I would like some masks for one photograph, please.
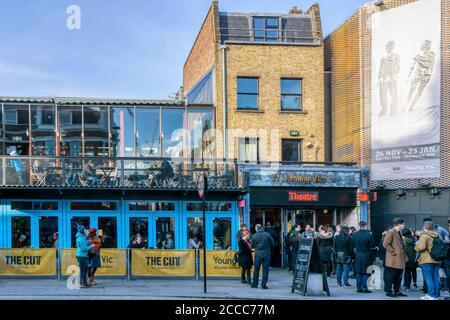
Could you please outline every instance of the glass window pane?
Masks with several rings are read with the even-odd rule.
[[[274,40],[276,41],[278,37],[278,31],[276,30],[267,30],[266,35],[266,37],[270,38],[274,38],[272,39],[268,39],[268,41],[270,40]]]
[[[247,162],[251,161],[256,162],[258,159],[258,140],[255,138],[241,138],[239,139],[238,140],[238,160]]]
[[[188,138],[189,153],[189,157],[194,158],[208,158],[213,157],[215,148],[214,137],[212,131],[214,127],[213,110],[207,110],[204,109],[200,110],[188,110],[188,129],[189,133]]]
[[[12,228],[12,248],[27,248],[31,247],[31,217],[20,217],[16,216],[11,218]]]
[[[204,235],[203,220],[204,219],[197,217],[193,218],[188,218],[187,221],[187,248],[190,249],[199,249],[203,248],[204,240],[203,233]]]
[[[58,111],[60,150],[60,156],[72,156],[76,157],[82,155],[82,141],[81,137],[82,131],[82,114],[81,107],[71,107],[59,106]]]
[[[175,236],[174,238],[175,233],[174,218],[170,217],[156,217],[156,249],[175,249]]]
[[[162,129],[163,157],[183,157],[184,155],[183,149],[185,149],[184,140],[184,128],[188,129],[187,128],[187,115],[183,109],[162,109]]]
[[[72,248],[76,248],[76,236],[78,232],[78,226],[81,225],[88,229],[90,228],[90,217],[71,217],[71,246]]]
[[[101,156],[106,157],[109,155],[108,148],[109,150],[108,139],[109,134],[108,131],[108,109],[104,107],[103,108],[95,107],[84,107],[83,111],[84,113],[84,140],[85,156]]]
[[[54,201],[33,201],[35,202],[29,201],[11,201],[11,210],[20,210],[24,211],[29,210],[58,210],[58,202]]]
[[[206,211],[224,211],[226,212],[231,211],[231,203],[227,202],[206,202]],[[202,203],[200,202],[188,202],[186,207],[188,212],[189,211],[202,211]]]
[[[134,121],[134,108],[115,108],[110,108],[110,114],[111,146],[111,157],[134,157],[135,148]]]
[[[237,104],[238,108],[243,109],[258,109],[258,95],[244,94],[238,94]]]
[[[98,226],[99,234],[101,234],[102,243],[102,247],[107,248],[117,248],[117,218],[115,217],[99,217],[98,220]]]
[[[267,18],[266,20],[266,24],[268,28],[277,28],[278,26],[278,19],[276,18]]]
[[[17,155],[29,155],[29,106],[17,105],[4,105],[5,121],[5,145],[7,154],[11,155],[11,153],[17,153]]]
[[[284,94],[301,94],[301,80],[299,79],[281,79],[281,93]]]
[[[70,209],[73,210],[106,210],[110,211],[113,210],[117,210],[117,203],[115,202],[71,202],[70,205]]]
[[[265,18],[254,18],[253,21],[254,29],[264,29],[265,27]]]
[[[174,211],[175,209],[175,204],[172,202],[130,202],[129,205],[129,210],[136,211]]]
[[[32,123],[31,127],[32,149],[32,154],[42,156],[56,156],[56,137],[55,130],[56,126],[55,115],[55,106],[47,106],[31,105],[31,119]]]
[[[300,96],[294,95],[282,95],[282,109],[296,110],[300,110],[301,109],[300,100]]]
[[[138,157],[147,157],[151,156],[155,157],[160,156],[160,109],[152,109],[136,108],[136,129],[137,143],[136,148]]]
[[[215,218],[213,221],[214,227],[213,225],[214,245],[214,250],[226,250],[231,249],[231,218]]]
[[[240,93],[252,93],[257,94],[258,92],[258,78],[248,78],[238,77],[237,80],[237,92]]]
[[[259,39],[259,38],[263,40],[264,40],[265,35],[265,31],[263,30],[255,30],[254,33],[254,37]]]
[[[282,161],[297,161],[295,162],[301,161],[300,150],[301,152],[300,145],[300,141],[298,140],[282,140]]]
[[[59,244],[58,237],[59,239],[58,228],[58,217],[46,216],[39,216],[39,248],[58,248]]]
[[[130,240],[129,248],[148,248],[148,217],[129,217],[130,227],[130,237],[129,242]]]

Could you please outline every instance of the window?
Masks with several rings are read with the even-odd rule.
[[[60,151],[60,156],[70,156],[77,157],[82,155],[82,107],[74,107],[58,106],[58,119]]]
[[[129,210],[134,211],[174,211],[175,209],[175,204],[172,202],[130,202],[129,205]]]
[[[214,250],[227,250],[231,249],[231,218],[215,218],[213,221],[213,235],[214,237],[213,242]]]
[[[108,129],[108,109],[104,107],[103,108],[95,107],[83,107],[84,129],[84,156],[103,156],[107,157],[109,154],[108,150],[109,148],[108,138],[109,134]]]
[[[188,156],[191,158],[200,159],[213,157],[214,152],[214,139],[212,130],[214,127],[214,117],[213,110],[202,109],[192,110],[188,110],[187,121],[189,134],[188,135]]]
[[[20,217],[16,216],[11,218],[12,230],[11,234],[12,238],[12,248],[29,248],[31,245],[31,217]]]
[[[98,220],[98,229],[103,231],[102,232],[102,247],[107,248],[117,248],[117,218],[115,217],[99,217]]]
[[[259,79],[255,77],[237,77],[237,105],[238,109],[258,109],[259,104],[258,101],[258,95]]]
[[[135,144],[134,121],[134,108],[124,108],[115,107],[110,109],[110,122],[111,156],[114,157],[135,157]]]
[[[5,145],[7,154],[12,154],[10,153],[15,152],[20,156],[29,155],[29,140],[30,136],[29,127],[30,122],[29,115],[29,106],[21,105],[23,106],[15,105],[4,105],[5,121]]]
[[[31,123],[32,151],[32,155],[47,156],[56,156],[56,144],[55,127],[56,123],[55,118],[55,106],[47,106],[31,105]]]
[[[239,161],[248,162],[255,162],[259,160],[259,139],[257,138],[239,138],[238,141],[238,159]]]
[[[117,210],[117,203],[115,202],[71,202],[70,207],[71,210],[105,210],[109,211],[113,210]]]
[[[186,121],[186,115],[184,109],[162,109],[162,141],[163,157],[183,157],[184,139],[184,129]]]
[[[203,248],[204,241],[203,224],[203,219],[201,218],[196,217],[194,218],[188,218],[187,221],[187,248],[190,249],[199,249]]]
[[[284,110],[298,110],[298,111],[302,110],[302,81],[301,79],[281,79],[281,109]]]
[[[11,210],[58,210],[58,202],[56,201],[11,201]]]
[[[231,207],[232,207],[231,203],[227,202],[207,202],[206,205],[206,211],[223,211],[227,212],[231,211]],[[189,211],[202,211],[202,203],[200,202],[189,202],[186,207],[188,212]]]
[[[175,232],[174,217],[156,217],[156,249],[175,249]]]
[[[137,157],[156,157],[160,156],[160,109],[136,108],[136,141]]]
[[[140,246],[144,248],[148,248],[148,218],[146,217],[131,217],[129,218],[130,234],[130,246],[134,247],[134,245]]]
[[[272,17],[254,17],[253,20],[254,40],[257,42],[278,42],[278,26],[279,28],[278,18]]]
[[[59,244],[58,237],[59,239],[58,232],[58,217],[50,216],[39,216],[39,248],[58,248]]]
[[[282,139],[282,161],[291,162],[297,162],[301,161],[302,158],[301,153],[301,140],[293,139]]]

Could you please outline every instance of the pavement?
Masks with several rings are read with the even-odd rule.
[[[175,278],[168,279],[152,278],[126,280],[122,278],[107,278],[101,277],[97,278],[98,285],[85,289],[72,289],[67,286],[65,280],[26,278],[0,278],[0,300],[88,300],[92,299],[117,300],[150,300],[154,299],[163,300],[209,299],[234,299],[309,300],[418,300],[424,294],[418,290],[407,293],[409,297],[401,298],[392,298],[386,297],[382,289],[375,289],[369,294],[357,293],[355,289],[355,280],[351,278],[350,283],[354,288],[344,288],[338,287],[334,275],[328,280],[331,296],[302,296],[299,292],[291,293],[292,275],[284,269],[273,268],[270,273],[268,285],[269,289],[252,288],[248,285],[240,283],[239,279],[234,278],[222,279],[208,279],[207,293],[203,293],[203,280]],[[421,275],[419,274],[418,284],[420,288],[422,284]]]

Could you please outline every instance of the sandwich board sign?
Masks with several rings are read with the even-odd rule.
[[[303,296],[307,295],[307,286],[309,273],[321,273],[323,281],[323,290],[327,292],[327,296],[330,296],[330,293],[327,281],[327,276],[324,272],[325,270],[322,263],[316,240],[317,239],[300,239],[299,247],[296,259],[295,268],[291,292],[294,293],[295,290],[298,290]]]

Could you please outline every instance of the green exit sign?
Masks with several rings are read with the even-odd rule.
[[[292,130],[288,133],[290,133],[290,136],[296,137],[300,135],[300,132],[297,130]]]

